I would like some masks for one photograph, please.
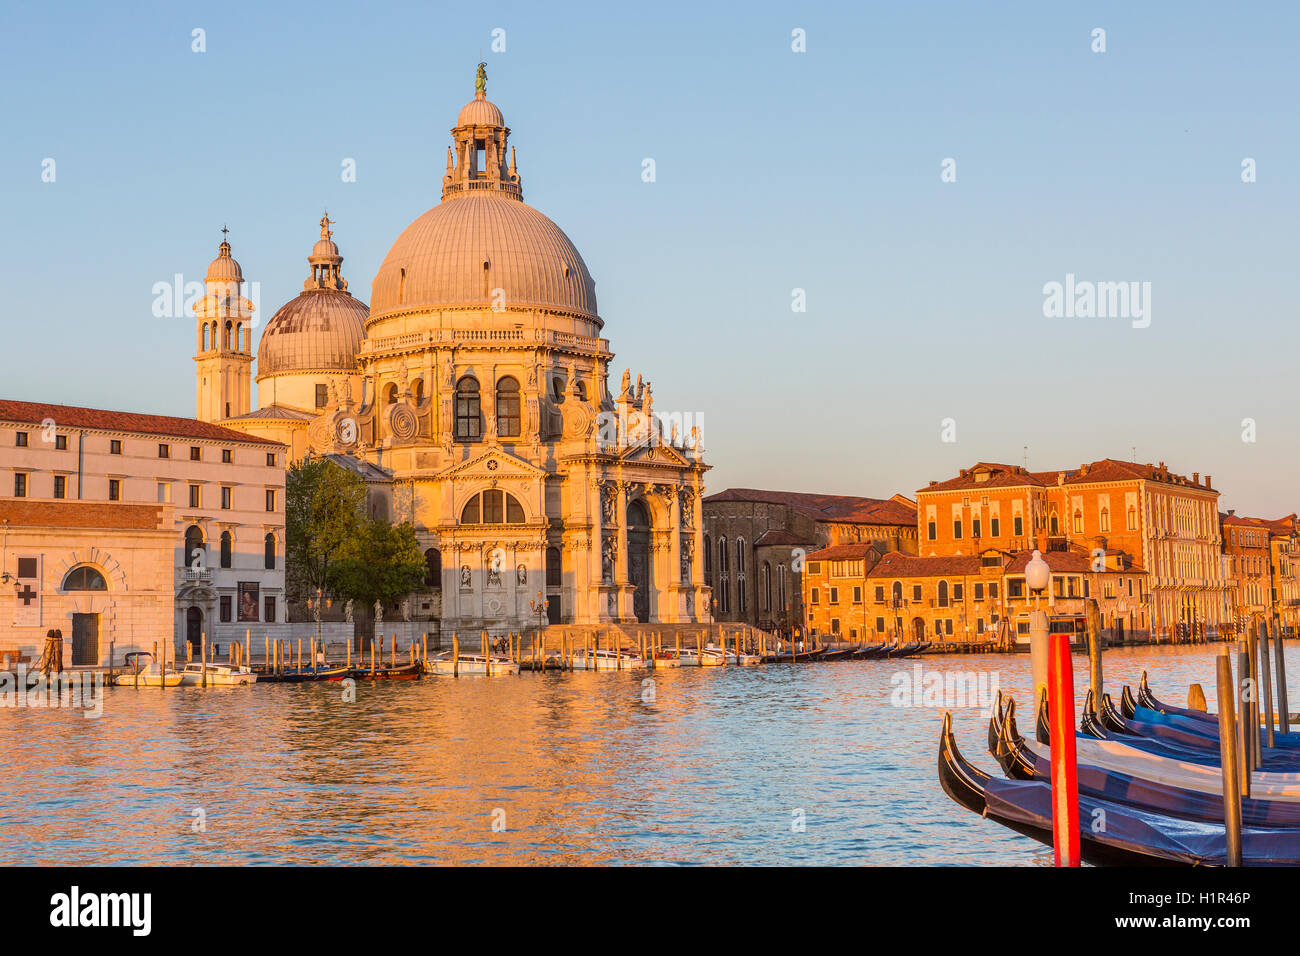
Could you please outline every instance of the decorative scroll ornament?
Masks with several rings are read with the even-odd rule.
[[[407,442],[412,440],[417,436],[419,428],[419,420],[414,410],[408,404],[393,404],[388,411],[388,424],[390,432],[395,439],[402,442]]]

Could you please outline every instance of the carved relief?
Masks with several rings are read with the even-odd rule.
[[[612,584],[614,580],[614,572],[618,551],[616,538],[611,535],[604,538],[602,546],[602,581],[607,584]]]
[[[683,489],[679,495],[680,527],[685,529],[693,526],[694,492],[688,489]]]

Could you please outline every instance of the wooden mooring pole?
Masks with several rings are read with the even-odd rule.
[[[1276,746],[1275,737],[1270,655],[1269,650],[1269,637],[1267,624],[1261,624],[1259,635],[1259,670],[1262,681],[1262,693],[1264,702],[1265,732],[1265,743],[1270,748]]]
[[[1284,735],[1289,732],[1289,708],[1285,669],[1284,646],[1284,638],[1275,620],[1272,627],[1277,679],[1277,693],[1280,729]]]
[[[1216,669],[1222,781],[1228,866],[1241,866],[1241,784],[1238,779],[1237,728],[1236,716],[1234,712],[1234,695],[1230,654],[1228,646],[1222,644],[1216,657]]]

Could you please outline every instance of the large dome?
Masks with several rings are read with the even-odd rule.
[[[581,256],[563,231],[547,217],[518,199],[487,190],[478,194],[470,192],[447,199],[415,220],[392,245],[372,284],[371,318],[399,311],[494,307],[497,289],[503,290],[505,309],[545,309],[598,320],[594,283]]]
[[[321,235],[309,259],[313,274],[304,284],[304,291],[280,308],[268,323],[261,336],[258,353],[258,380],[277,374],[313,371],[355,371],[369,309],[349,293],[339,271],[343,260],[331,238],[330,221],[327,215],[321,219]]]

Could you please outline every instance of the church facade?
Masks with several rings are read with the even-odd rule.
[[[256,359],[259,407],[251,407],[251,303],[228,291],[243,276],[226,243],[208,271],[209,295],[198,307],[198,417],[288,445],[292,458],[348,455],[391,476],[383,516],[415,525],[441,611],[435,633],[502,633],[542,625],[686,624],[711,622],[710,590],[704,582],[702,504],[706,466],[698,430],[663,425],[648,382],[624,370],[616,392],[608,384],[612,355],[597,308],[594,282],[577,250],[556,224],[524,202],[521,179],[502,112],[487,99],[481,66],[475,97],[461,111],[452,130],[440,202],[412,222],[393,244],[372,283],[369,308],[349,293],[328,217],[323,218],[303,292],[273,315],[262,334]]]

